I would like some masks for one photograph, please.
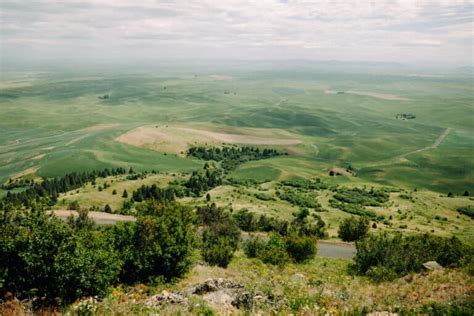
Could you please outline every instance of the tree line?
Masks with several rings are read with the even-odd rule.
[[[261,149],[247,146],[243,147],[230,146],[216,147],[207,147],[199,146],[189,148],[186,153],[188,157],[194,157],[203,160],[221,162],[221,166],[224,170],[229,171],[233,170],[240,164],[247,161],[265,159],[285,154],[274,149],[268,148]]]
[[[32,207],[36,203],[41,202],[51,206],[55,204],[60,193],[64,193],[81,187],[89,182],[94,183],[97,178],[104,178],[110,176],[122,175],[129,173],[123,168],[119,167],[110,169],[106,168],[103,170],[79,173],[77,172],[70,173],[62,176],[44,180],[40,182],[35,182],[29,186],[26,190],[14,193],[8,191],[5,197],[0,200],[1,203],[6,204],[11,204],[17,207],[21,207],[22,206],[26,208]]]

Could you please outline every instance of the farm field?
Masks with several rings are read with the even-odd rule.
[[[472,115],[473,88],[468,79],[462,77],[421,78],[396,75],[377,75],[325,73],[316,69],[291,72],[260,66],[255,70],[218,67],[207,72],[197,69],[191,73],[178,68],[164,72],[133,72],[129,70],[66,73],[50,72],[6,73],[2,76],[0,99],[0,178],[2,182],[21,175],[55,176],[76,170],[90,170],[113,166],[133,167],[139,170],[157,169],[161,171],[188,172],[196,168],[199,162],[183,158],[182,154],[189,144],[212,144],[231,143],[273,147],[289,152],[289,156],[242,164],[234,175],[243,178],[254,174],[251,170],[258,168],[258,176],[273,179],[314,176],[325,176],[331,168],[353,166],[357,171],[357,179],[343,179],[339,181],[374,183],[429,190],[446,194],[450,191],[458,195],[467,190],[474,191],[472,154],[474,146]],[[395,119],[397,113],[414,113],[417,119],[409,120]],[[327,90],[348,91],[342,94],[328,94]],[[108,99],[98,98],[108,94]]]

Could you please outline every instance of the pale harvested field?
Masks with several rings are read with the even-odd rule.
[[[119,124],[98,124],[82,129],[82,131],[89,131],[87,132],[99,131],[111,128],[116,126]]]
[[[400,101],[405,101],[410,99],[391,94],[385,94],[372,92],[356,91],[350,90],[348,91],[340,91],[344,94],[350,94],[363,96],[367,96],[371,97],[385,100]],[[338,91],[330,90],[326,90],[325,93],[328,94],[338,94]]]
[[[132,130],[116,138],[117,141],[136,146],[144,147],[163,152],[178,153],[186,152],[187,148],[193,145],[200,145],[211,144],[215,145],[230,144],[257,145],[290,146],[302,143],[302,141],[289,132],[279,129],[235,128],[227,128],[218,132],[203,129],[175,126],[144,126]]]

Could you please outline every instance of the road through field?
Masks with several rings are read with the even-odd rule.
[[[365,167],[371,167],[371,168],[380,166],[384,166],[393,164],[403,162],[405,157],[422,152],[433,149],[436,149],[445,139],[449,134],[451,132],[452,128],[446,128],[431,145],[406,153],[396,156],[392,158],[386,159],[378,162],[365,165]]]
[[[423,148],[407,153],[403,154],[399,156],[400,158],[405,157],[409,155],[421,152],[432,149],[436,149],[444,140],[449,134],[450,133],[452,129],[450,128],[446,128],[444,132],[436,139],[434,143],[429,146]]]

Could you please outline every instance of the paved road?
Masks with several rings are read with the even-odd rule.
[[[351,244],[343,243],[339,243],[323,241],[319,240],[318,243],[318,256],[335,258],[342,259],[351,259],[355,256],[356,250],[355,246]]]

